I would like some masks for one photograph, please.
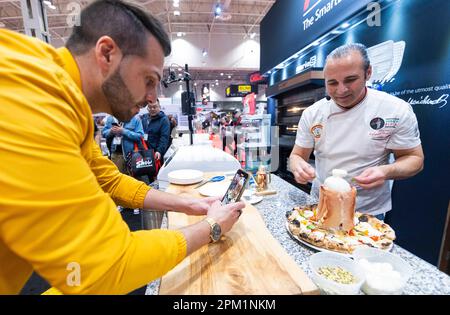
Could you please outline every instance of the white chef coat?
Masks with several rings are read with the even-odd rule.
[[[365,169],[375,166],[389,164],[389,155],[393,150],[414,148],[421,144],[417,120],[410,104],[398,98],[384,92],[368,89],[366,96],[359,104],[348,110],[338,107],[333,100],[322,99],[304,110],[299,123],[295,144],[304,148],[314,148],[316,172],[316,178],[313,182],[311,194],[317,197],[319,188],[326,178],[331,175],[333,169],[337,168],[346,170],[348,174],[347,180],[357,188],[357,195],[356,210],[374,215],[391,211],[391,186],[388,180],[382,186],[371,189],[364,189],[351,182],[352,178],[361,174]]]

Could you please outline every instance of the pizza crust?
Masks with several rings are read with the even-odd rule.
[[[379,220],[373,216],[356,212],[354,219],[354,228],[348,231],[343,231],[339,229],[327,229],[320,225],[320,220],[318,220],[318,205],[311,205],[313,206],[296,207],[286,215],[289,230],[293,235],[306,242],[317,247],[342,253],[350,254],[357,248],[361,246],[367,246],[386,250],[390,249],[395,239],[395,232],[389,225]]]

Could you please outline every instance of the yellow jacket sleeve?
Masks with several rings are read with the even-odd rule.
[[[0,293],[18,293],[26,278],[35,270],[53,286],[64,294],[105,293],[125,293],[164,274],[184,258],[186,251],[186,242],[181,232],[156,230],[131,233],[118,212],[111,196],[131,205],[141,204],[148,188],[133,179],[120,175],[109,161],[99,156],[99,150],[93,141],[93,119],[89,106],[76,82],[64,68],[65,61],[49,46],[35,39],[0,29],[0,137],[0,270],[10,270],[0,272]]]
[[[129,208],[142,208],[146,194],[150,188],[144,183],[124,174],[120,173],[115,164],[101,154],[100,148],[97,145],[93,139],[93,144],[92,157],[89,162],[90,168],[94,173],[101,188],[110,195],[116,204]]]

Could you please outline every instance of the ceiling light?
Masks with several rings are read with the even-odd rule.
[[[181,37],[185,35],[185,33],[183,32],[177,32],[177,37]]]
[[[225,73],[220,73],[221,76],[225,75],[223,74]]]
[[[179,10],[176,10],[172,13],[174,13],[174,16],[180,16],[181,14]]]
[[[343,29],[348,28],[351,24],[347,22],[343,23],[341,26]]]
[[[228,79],[231,79],[231,75],[228,75]]]
[[[173,6],[175,7],[179,7],[179,0],[173,0]]]
[[[48,8],[52,9],[53,10],[57,9],[55,8],[57,7],[53,5],[51,1],[47,0],[44,0],[43,3],[48,6]]]
[[[254,32],[250,34],[250,38],[253,39],[255,38],[256,34],[255,32]]]
[[[197,83],[194,83],[194,86],[197,86]]]
[[[207,53],[206,49],[203,49],[203,53],[202,51],[203,56],[207,56],[208,52]]]
[[[214,14],[216,18],[220,16],[222,13],[222,8],[220,4],[221,3],[217,3],[215,6],[214,10]]]

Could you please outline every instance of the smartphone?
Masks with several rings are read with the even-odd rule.
[[[239,169],[235,174],[221,202],[222,202],[223,205],[239,201],[249,181],[250,177],[249,173],[248,173],[241,169]]]
[[[119,126],[119,124],[115,122],[111,123],[112,126]]]

